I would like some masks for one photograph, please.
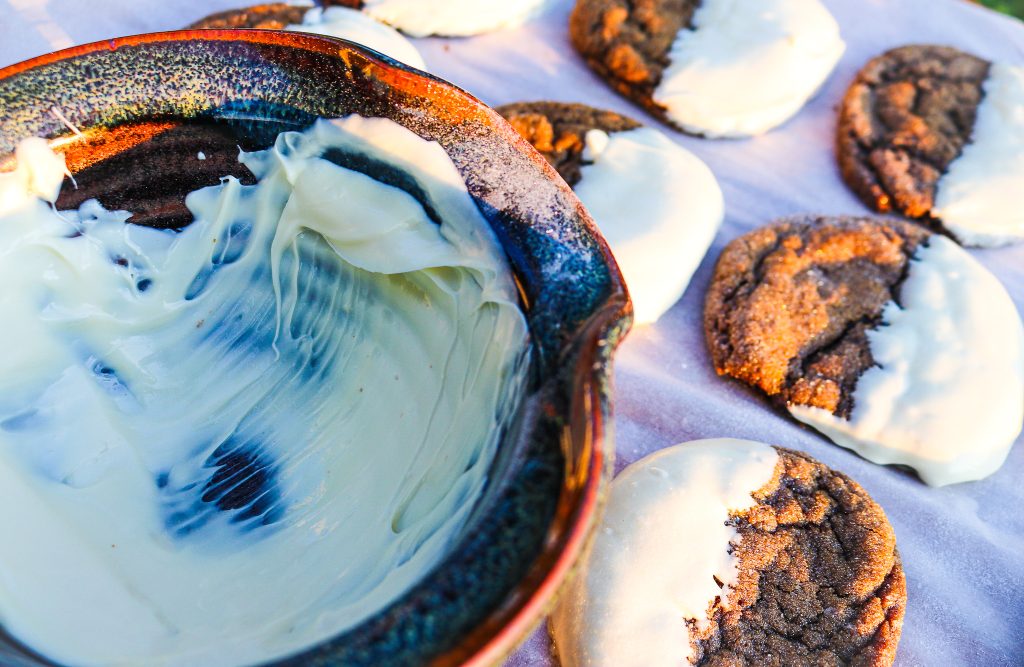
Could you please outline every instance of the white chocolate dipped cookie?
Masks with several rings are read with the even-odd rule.
[[[651,667],[693,664],[764,664],[770,658],[778,664],[891,664],[899,638],[907,592],[893,532],[882,510],[857,483],[800,453],[746,440],[718,439],[685,443],[662,450],[630,465],[613,481],[603,522],[598,528],[592,551],[551,618],[550,626],[562,667],[604,666]]]
[[[870,61],[861,71],[847,93],[839,115],[838,158],[846,182],[866,203],[881,211],[894,211],[935,222],[967,246],[999,246],[1024,239],[1024,207],[1020,204],[1024,185],[1024,66],[1005,63],[993,63],[946,46],[918,45],[895,48]]]
[[[782,403],[793,416],[875,463],[911,466],[926,483],[938,486],[984,478],[1000,468],[1024,423],[1024,328],[1013,302],[998,280],[955,242],[910,223],[864,218],[817,218],[808,216],[764,226],[729,243],[719,259],[705,303],[705,330],[712,359],[717,371],[754,385]]]
[[[701,160],[658,131],[619,114],[582,105],[551,102],[534,102],[505,105],[497,110],[546,157],[573,188],[608,241],[630,289],[637,324],[654,322],[680,298],[712,241],[725,213],[722,194],[714,175]]]
[[[191,25],[191,28],[213,29],[236,28],[277,29],[305,32],[343,39],[361,44],[401,62],[421,70],[427,70],[425,62],[413,44],[397,30],[368,14],[352,7],[342,6],[315,7],[312,3],[272,3],[213,14]]]
[[[682,0],[657,0],[644,4],[605,0],[578,0],[569,23],[573,44],[592,68],[614,88],[682,131],[709,137],[739,138],[762,134],[793,117],[823,84],[846,49],[836,21],[818,0]]]

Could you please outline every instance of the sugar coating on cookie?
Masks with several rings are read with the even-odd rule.
[[[983,96],[978,109],[970,141],[938,181],[931,215],[936,218],[963,243],[970,246],[996,246],[1018,241],[1024,237],[1024,134],[1024,67],[993,63],[983,86]]]
[[[837,153],[844,180],[865,202],[881,211],[894,211],[940,225],[967,246],[999,246],[1024,238],[1024,209],[1018,205],[1020,191],[1024,191],[1024,67],[988,61],[950,47],[930,45],[913,45],[895,48],[869,61],[853,81],[841,106],[838,130]]]
[[[991,475],[1003,462],[1024,421],[1024,330],[1012,301],[999,281],[952,241],[908,223],[857,218],[808,218],[783,221],[754,231],[729,243],[720,257],[705,301],[705,332],[715,370],[754,385],[786,406],[795,417],[812,425],[837,442],[878,463],[897,463],[913,467],[925,482],[938,486]]]
[[[412,43],[396,30],[367,14],[354,9],[343,7],[328,7],[326,8],[311,8],[304,15],[301,23],[288,25],[286,29],[336,37],[359,43],[415,68],[425,70],[426,65],[422,57]]]
[[[654,322],[680,298],[718,230],[724,215],[724,200],[718,184],[710,169],[698,158],[655,129],[643,126],[619,114],[580,105],[545,102],[512,104],[498,109],[562,174],[593,217],[612,250],[631,293],[636,323]]]
[[[877,463],[911,465],[926,483],[937,486],[984,478],[1000,468],[1024,423],[1024,330],[1014,304],[1000,282],[978,262],[948,238],[936,235],[919,248],[911,261],[897,300],[886,303],[878,327],[866,332],[874,364],[859,377],[853,395],[853,408],[849,418],[841,418],[821,408],[790,404],[789,411],[798,419],[820,430],[832,440]]]
[[[467,36],[515,27],[538,14],[550,0],[363,0],[362,7],[368,14],[395,27],[405,33],[415,37],[434,35],[449,36]]]
[[[285,29],[288,25],[301,22],[304,15],[313,6],[313,2],[306,2],[286,3],[282,2],[255,5],[247,8],[228,10],[214,13],[188,25],[188,29],[256,29],[279,30]]]
[[[687,620],[695,620],[697,627],[706,627],[714,601],[728,599],[728,588],[737,578],[737,561],[729,551],[738,534],[729,523],[730,513],[750,508],[756,503],[752,494],[771,482],[779,455],[768,445],[740,440],[706,440],[665,449],[627,467],[611,484],[607,508],[584,571],[573,581],[551,619],[551,628],[563,667],[590,665],[642,666],[687,664],[693,654]]]
[[[653,93],[653,100],[665,108],[667,117],[682,130],[711,137],[743,137],[761,134],[781,124],[796,114],[825,81],[845,50],[837,22],[818,0],[763,0],[754,4],[743,0],[703,0],[693,15],[692,26],[679,32],[667,56],[669,64]]]

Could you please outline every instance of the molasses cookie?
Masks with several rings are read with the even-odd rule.
[[[302,6],[286,3],[264,4],[242,9],[219,12],[194,23],[188,27],[196,29],[221,29],[236,28],[289,30],[305,32],[340,38],[362,44],[410,66],[425,70],[426,66],[421,56],[411,42],[394,29],[354,7],[360,3],[353,0],[346,6],[337,5],[324,7]]]
[[[518,26],[540,13],[551,0],[362,0],[360,4],[364,12],[414,37],[433,35],[454,37],[475,35]]]
[[[657,452],[629,466],[613,481],[603,522],[597,531],[592,552],[549,621],[563,667],[614,665],[621,667],[659,665],[827,664],[892,665],[902,627],[907,590],[894,533],[883,511],[856,482],[801,453],[750,441],[720,438],[686,443]]]
[[[861,218],[802,218],[782,221],[753,231],[729,243],[719,258],[705,301],[705,334],[716,371],[758,387],[787,408],[793,416],[875,463],[911,465],[928,484],[941,485],[983,478],[1000,467],[1024,423],[1024,329],[1012,301],[998,280],[952,240],[909,223]]]
[[[198,20],[187,26],[188,29],[254,29],[283,30],[289,26],[301,23],[305,15],[313,7],[312,3],[305,5],[297,5],[289,3],[267,3],[245,8],[218,12]]]
[[[660,132],[619,114],[582,105],[551,102],[509,104],[497,110],[556,168],[590,212],[615,255],[631,293],[637,323],[654,322],[679,299],[713,239],[724,215],[723,197],[713,174],[704,163]]]
[[[866,65],[847,92],[840,111],[838,131],[838,158],[843,178],[864,201],[880,211],[897,211],[913,218],[926,218],[939,224],[966,245],[989,246],[1006,244],[1024,237],[1024,208],[1019,203],[1024,187],[1024,67],[989,62],[947,46],[915,45],[898,48],[878,56]]]
[[[590,66],[616,90],[662,119],[687,132],[713,137],[744,137],[763,133],[791,118],[823,84],[845,49],[837,23],[818,0],[762,0],[754,4],[731,0],[578,0],[569,22],[573,44]]]

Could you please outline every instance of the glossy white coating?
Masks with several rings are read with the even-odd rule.
[[[845,49],[836,20],[818,0],[704,0],[694,13],[691,29],[685,28],[679,32],[668,54],[669,63],[653,95],[654,101],[666,108],[668,117],[683,130],[711,137],[737,138],[761,134],[783,123],[797,113],[829,76]]]
[[[423,37],[431,35],[450,36],[469,36],[518,26],[541,11],[550,0],[364,0],[363,11],[413,37]]]
[[[725,216],[723,195],[712,172],[700,159],[655,129],[643,127],[610,135],[600,130],[591,130],[585,135],[586,146],[580,180],[575,187],[576,193],[592,215],[609,244],[624,276],[634,305],[635,320],[638,324],[654,322],[681,297]]]
[[[55,661],[77,665],[224,667],[255,664],[300,650],[354,625],[390,603],[433,568],[457,539],[485,483],[502,426],[517,405],[528,333],[505,258],[445,150],[388,120],[351,117],[280,136],[273,148],[239,158],[260,180],[248,186],[231,177],[187,197],[196,221],[179,233],[123,224],[129,213],[107,211],[92,200],[76,211],[57,212],[38,196],[54,199],[64,168],[39,139],[21,145],[17,172],[0,175],[0,322],[0,504],[0,625],[24,643]],[[339,165],[340,156],[370,157],[377,165],[370,176]],[[398,173],[410,190],[384,184]]]
[[[1024,67],[993,63],[983,87],[984,96],[978,110],[970,142],[950,165],[937,184],[932,214],[964,244],[970,246],[999,246],[1019,241],[1024,235],[1024,113]]]

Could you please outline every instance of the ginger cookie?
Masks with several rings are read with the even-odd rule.
[[[569,185],[574,186],[580,181],[588,132],[595,131],[608,135],[640,128],[641,124],[635,120],[611,111],[599,109],[581,104],[539,101],[507,104],[495,109],[550,162]]]
[[[1024,207],[1020,206],[1020,193],[1024,187],[1024,67],[990,62],[950,47],[918,45],[896,48],[873,59],[860,71],[841,105],[836,149],[843,178],[866,203],[882,212],[897,211],[909,217],[926,219],[949,231],[965,245],[990,246],[1006,244],[1024,238]]]
[[[587,208],[610,245],[625,278],[633,300],[637,323],[654,322],[680,298],[714,237],[724,215],[723,196],[714,176],[702,161],[657,130],[613,112],[581,105],[552,102],[533,102],[506,105],[497,109],[559,172]]]
[[[239,9],[223,11],[212,14],[189,25],[188,29],[258,29],[281,30],[285,29],[292,25],[301,23],[306,13],[312,9],[312,5],[296,5],[288,3],[267,3]]]
[[[685,443],[662,450],[628,466],[611,484],[607,508],[590,554],[552,616],[550,626],[563,667],[595,665],[725,665],[748,664],[806,665],[837,664],[892,665],[900,636],[906,600],[906,585],[894,533],[883,511],[855,481],[801,453],[746,440],[718,439]]]
[[[467,36],[515,27],[543,11],[549,0],[421,0],[323,0],[318,4],[326,10],[341,7],[360,11],[413,37],[438,36]],[[195,27],[210,28],[246,27],[272,29],[282,29],[289,23],[297,23],[293,18],[280,18],[276,16],[294,5],[283,3],[275,3],[242,10],[248,14],[247,19],[240,19],[231,12],[216,14],[203,21],[209,24]],[[238,25],[239,21],[257,20],[263,25]],[[311,1],[307,6],[299,9],[309,9],[314,5]],[[210,25],[214,21],[228,24]]]
[[[734,0],[578,0],[570,19],[570,33],[574,46],[594,71],[618,91],[663,120],[686,132],[711,137],[744,137],[764,133],[793,117],[822,85],[845,50],[836,21],[818,0],[763,0],[757,3],[738,3]]]
[[[358,9],[359,1],[348,0],[344,3],[322,7],[302,6],[286,3],[263,4],[241,9],[216,13],[192,24],[189,28],[200,29],[269,29],[298,31],[345,39],[366,46],[403,63],[425,71],[427,66],[413,44],[396,30]]]
[[[757,387],[786,407],[793,416],[875,463],[910,465],[928,484],[941,485],[983,478],[999,468],[1024,424],[1024,329],[1010,297],[996,278],[951,240],[906,222],[865,218],[821,218],[809,217],[779,221],[731,241],[719,258],[705,301],[705,334],[715,370]]]

